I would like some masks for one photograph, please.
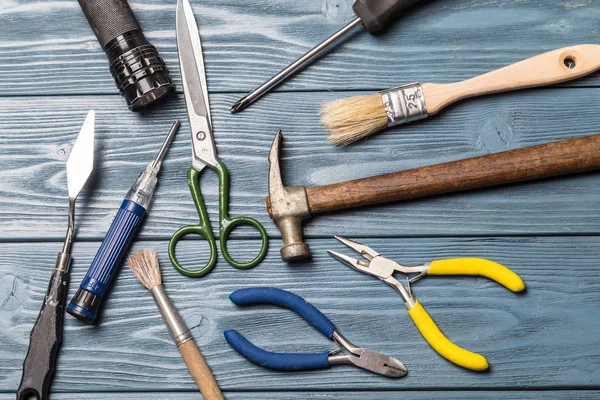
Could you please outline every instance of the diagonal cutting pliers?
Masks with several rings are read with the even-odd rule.
[[[478,371],[487,370],[489,366],[487,360],[482,356],[464,349],[454,344],[443,334],[429,315],[412,293],[410,284],[427,275],[464,275],[483,276],[495,281],[514,292],[522,292],[525,288],[525,284],[519,276],[509,269],[493,261],[477,258],[462,258],[439,260],[417,266],[405,266],[382,256],[369,247],[335,235],[335,238],[359,253],[370,262],[365,262],[328,249],[329,254],[354,269],[361,272],[378,278],[396,289],[403,297],[410,316],[418,329],[430,346],[443,357],[455,364],[467,369]],[[393,275],[396,271],[407,275],[407,289]],[[409,274],[417,274],[409,279]]]
[[[315,307],[302,298],[293,293],[281,289],[266,287],[258,287],[254,288],[240,289],[230,294],[229,299],[237,305],[270,304],[287,308],[295,312],[321,333],[336,342],[338,348],[333,351],[313,354],[301,353],[275,353],[264,350],[254,345],[235,330],[228,330],[224,332],[225,338],[231,347],[247,359],[258,365],[275,370],[288,371],[310,370],[324,368],[337,364],[351,364],[378,374],[394,378],[399,378],[408,374],[405,366],[399,361],[393,358],[371,350],[357,347],[341,335],[330,320]]]

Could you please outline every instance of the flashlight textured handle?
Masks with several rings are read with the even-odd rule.
[[[103,48],[112,40],[118,36],[130,31],[137,30],[141,30],[140,26],[127,1],[128,0],[78,0],[79,3],[100,44]]]
[[[361,20],[363,24],[370,33],[374,33],[384,29],[387,25],[393,21],[396,16],[401,12],[422,0],[356,0],[353,5],[353,9],[355,13]]]
[[[64,310],[68,285],[68,272],[54,270],[40,312],[31,332],[29,348],[23,366],[21,382],[17,391],[17,400],[24,400],[32,398],[39,400],[47,400],[49,389],[55,370],[55,365],[62,338],[62,332],[64,317]]]

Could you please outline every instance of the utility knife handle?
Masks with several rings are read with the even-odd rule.
[[[427,83],[423,84],[423,93],[427,107],[427,115],[434,115],[445,107],[461,99],[495,93],[555,84],[583,77],[600,69],[600,45],[590,44],[583,44],[564,48],[541,54],[502,68],[461,82],[447,84]]]
[[[63,264],[65,269],[55,269],[52,274],[46,295],[40,312],[31,332],[29,348],[23,366],[23,371],[21,381],[17,393],[17,400],[25,400],[33,398],[40,400],[47,400],[50,386],[55,370],[56,359],[61,342],[67,291],[68,291],[68,255],[60,253],[58,257],[57,266]]]

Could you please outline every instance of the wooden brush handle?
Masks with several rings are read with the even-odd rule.
[[[342,209],[441,194],[516,182],[600,169],[600,134],[587,137],[573,139],[456,161],[324,186],[306,189],[311,214],[333,211]]]
[[[584,44],[560,49],[548,52],[482,75],[460,82],[448,84],[424,83],[422,87],[428,115],[434,115],[447,106],[459,100],[471,97],[501,92],[547,85],[563,82],[583,77],[600,69],[600,45]],[[566,62],[570,64],[572,68],[567,66]]]
[[[199,349],[193,340],[189,340],[178,347],[181,354],[204,399],[207,400],[223,400],[224,398],[218,385],[209,367],[205,361]]]

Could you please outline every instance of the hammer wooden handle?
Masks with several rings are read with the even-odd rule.
[[[587,137],[573,139],[456,161],[324,186],[306,189],[310,212],[312,214],[368,205],[441,194],[535,179],[600,169],[600,134]]]
[[[559,83],[583,77],[600,69],[600,45],[584,44],[564,48],[548,52],[482,75],[461,82],[446,84],[426,83],[422,85],[428,115],[433,115],[450,104],[462,99],[483,95],[507,91]]]
[[[180,345],[178,348],[184,360],[202,395],[205,400],[224,400],[220,389],[209,367],[205,361],[197,346],[193,340],[189,340]]]

